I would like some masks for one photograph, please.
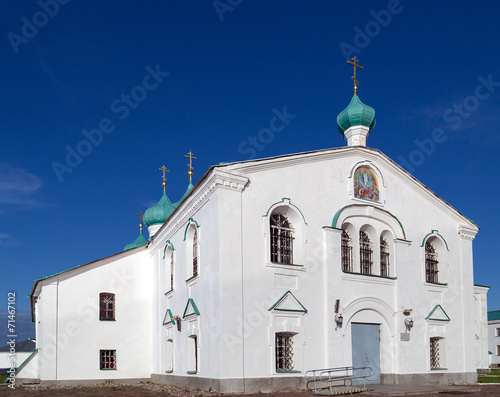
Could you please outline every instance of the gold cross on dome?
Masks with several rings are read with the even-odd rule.
[[[188,174],[190,178],[190,182],[192,179],[194,166],[193,168],[192,163],[192,159],[196,159],[190,149],[190,152],[186,155],[184,156],[190,159],[190,163],[188,165],[189,169]]]
[[[158,169],[161,171],[163,171],[163,177],[162,175],[163,181],[162,185],[163,184],[164,189],[165,191],[166,185],[166,177],[165,172],[170,172],[164,164],[161,168]]]
[[[143,212],[141,211],[138,213],[136,214],[140,216],[140,229],[142,232],[143,224],[143,219],[142,221],[143,216]]]
[[[346,62],[354,67],[354,74],[351,78],[354,82],[354,95],[357,95],[357,91],[359,83],[359,82],[357,79],[357,68],[361,69],[362,71],[364,68],[362,66],[358,65],[359,61],[356,57],[356,56],[352,58],[351,61],[348,61]]]

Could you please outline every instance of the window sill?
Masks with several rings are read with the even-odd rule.
[[[447,370],[447,368],[431,368],[431,372],[432,371]]]
[[[101,318],[98,320],[103,321],[117,321],[113,318],[114,319]]]
[[[167,370],[164,372],[168,374],[173,373],[173,370]]]
[[[360,273],[356,272],[346,271],[343,270],[343,273],[348,274],[365,276],[369,277],[373,277],[386,279],[393,280],[397,280],[397,277],[385,276],[373,274]]]
[[[434,282],[425,281],[424,284],[425,285],[431,287],[447,287],[448,285],[448,283],[444,283]]]
[[[197,277],[198,279],[200,275],[198,274],[196,275],[195,275],[191,277],[186,280],[186,283],[189,283],[197,279]]]
[[[276,371],[277,374],[288,373],[301,373],[301,371],[297,370],[289,370],[287,371]]]
[[[286,269],[296,271],[306,271],[306,269],[304,265],[294,264],[285,264],[274,262],[268,262],[266,266],[269,267],[273,268]]]
[[[192,374],[196,374],[199,372],[197,371],[187,371],[187,374],[194,375]]]
[[[165,296],[169,295],[173,293],[174,289],[172,289],[168,291],[165,293]]]
[[[104,371],[113,371],[118,369],[115,368],[102,368],[99,370]]]

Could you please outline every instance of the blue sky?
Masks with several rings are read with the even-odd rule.
[[[349,103],[352,93],[352,69],[345,61],[356,54],[365,70],[359,72],[359,97],[377,111],[377,123],[367,145],[381,150],[482,228],[474,242],[475,282],[493,286],[489,293],[489,310],[500,309],[500,270],[496,252],[500,214],[493,206],[500,189],[493,174],[500,147],[500,63],[498,47],[500,6],[497,2],[349,1],[261,1],[257,0],[183,1],[20,1],[0,3],[1,94],[0,99],[0,265],[3,271],[0,294],[6,298],[8,289],[18,292],[18,310],[29,310],[28,298],[34,280],[120,251],[138,236],[138,212],[159,201],[162,190],[159,168],[164,164],[170,169],[167,188],[170,199],[178,200],[188,185],[186,153],[191,149],[195,156],[195,183],[212,164],[341,146],[346,143],[337,131],[336,116]],[[296,115],[282,131],[252,145],[277,111]]]

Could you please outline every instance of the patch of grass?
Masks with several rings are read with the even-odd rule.
[[[478,382],[481,383],[500,383],[500,375],[499,377],[483,376],[478,376]]]
[[[500,369],[491,369],[491,370],[490,374],[493,375],[500,375]]]

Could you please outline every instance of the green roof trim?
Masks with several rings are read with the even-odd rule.
[[[492,287],[487,285],[477,284],[475,282],[474,286],[483,287],[487,288],[491,288]]]
[[[488,351],[488,354],[490,355],[494,354],[490,351]]]
[[[200,313],[193,299],[191,298],[189,298],[184,311],[183,318],[193,314],[200,315]],[[189,315],[186,314],[190,305],[191,305],[192,309],[193,309],[194,313],[188,314]]]
[[[168,248],[169,244],[173,252],[175,249],[173,243],[169,240],[167,240],[165,244],[164,252],[163,255],[163,259],[165,259],[165,257],[166,249]]]
[[[164,317],[163,324],[164,325],[170,323],[174,325],[175,325],[175,320],[174,320],[170,309],[167,309]]]
[[[289,205],[295,208],[300,214],[305,224],[307,224],[306,220],[302,212],[296,205],[292,204],[290,199],[285,197],[280,200],[282,201],[276,202],[270,206],[266,212],[265,216],[267,217],[272,207],[276,206],[278,204],[283,203],[286,201],[284,200],[288,200],[288,205]]]
[[[446,241],[442,235],[438,233],[438,230],[431,230],[431,232],[426,235],[423,239],[422,242],[421,247],[423,247],[427,238],[431,235],[436,235],[438,236],[444,241],[447,251],[449,251],[448,245]]]
[[[337,211],[332,221],[332,228],[338,228],[337,225],[340,215],[345,209],[352,207],[371,207],[384,212],[386,213],[396,220],[396,221],[399,225],[403,233],[404,238],[406,241],[406,234],[404,228],[402,224],[397,217],[390,212],[377,206],[366,204],[352,204],[345,206]]]
[[[198,227],[199,229],[199,225],[197,221],[192,218],[189,218],[188,223],[185,230],[184,237],[184,241],[186,240],[187,232],[191,223],[194,223],[197,229]]]
[[[277,311],[298,312],[304,313],[308,313],[308,312],[304,305],[295,297],[291,291],[288,291],[275,302],[268,310],[269,311],[275,310]],[[285,300],[289,297],[290,295],[292,298],[302,309],[283,309],[277,307]]]
[[[488,322],[489,321],[491,321],[500,320],[500,310],[496,310],[498,311],[491,311],[487,313]]]
[[[425,319],[427,320],[427,319],[439,321],[451,321],[449,317],[445,311],[439,303],[438,305],[436,305]],[[446,319],[437,319],[431,317],[438,308],[441,310],[446,317]]]

